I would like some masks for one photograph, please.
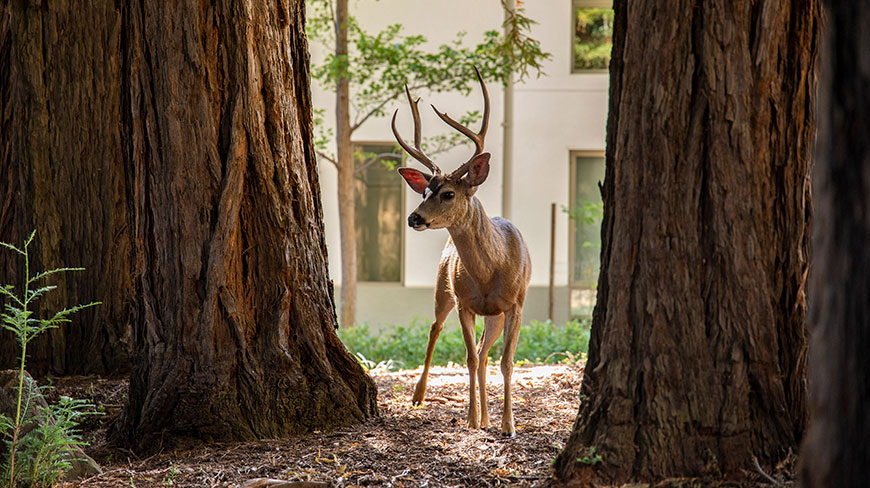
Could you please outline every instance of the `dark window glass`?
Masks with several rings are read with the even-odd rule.
[[[390,167],[372,159],[382,155],[391,153],[400,154],[394,144],[360,144],[355,147],[357,168],[361,168],[356,175],[356,232],[358,260],[358,280],[376,282],[400,282],[402,269],[403,195],[402,178]],[[385,159],[395,164],[397,159]]]

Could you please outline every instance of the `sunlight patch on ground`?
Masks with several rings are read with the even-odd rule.
[[[542,365],[518,367],[514,367],[512,381],[516,385],[532,386],[528,383],[539,382],[552,376],[566,373],[576,368],[558,363],[557,365]],[[468,383],[468,371],[465,366],[452,363],[446,366],[430,366],[429,378],[427,383],[429,387],[438,386],[456,386]],[[499,364],[490,362],[487,368],[487,382],[503,383],[503,378]],[[414,370],[407,370],[392,372],[377,372],[377,376],[396,378],[413,374],[419,378],[424,368],[421,366]]]

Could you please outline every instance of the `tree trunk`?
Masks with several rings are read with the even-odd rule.
[[[337,338],[333,296],[328,278],[316,166],[313,153],[307,45],[305,40],[303,2],[224,1],[213,4],[178,0],[163,2],[132,1],[124,10],[129,61],[123,74],[129,91],[128,170],[136,184],[130,189],[136,265],[140,270],[135,347],[137,358],[126,409],[111,433],[115,440],[139,448],[151,447],[164,431],[210,439],[247,439],[269,437],[361,421],[377,413],[374,385]]]
[[[810,206],[808,187],[808,155],[814,132],[812,108],[819,10],[816,1],[762,2],[617,0],[610,88],[601,266],[590,348],[577,420],[564,452],[556,460],[557,481],[581,485],[593,479],[612,481],[651,480],[674,476],[740,477],[755,455],[764,464],[773,464],[797,446],[806,425],[804,296]]]
[[[870,146],[866,137],[870,129],[870,71],[866,53],[867,45],[865,32],[870,18],[868,3],[828,0],[819,103],[819,129],[813,183],[816,208],[814,221],[810,324],[812,335],[810,362],[811,421],[802,452],[801,478],[805,487],[866,487],[870,453],[867,442],[870,437],[870,366],[867,352],[870,348],[870,257],[867,248],[870,237]]]
[[[112,2],[82,2],[72,9],[61,2],[28,2],[21,0],[0,0],[0,197],[0,240],[19,246],[34,228],[37,232],[30,270],[41,270],[64,266],[85,266],[85,272],[58,274],[50,282],[59,288],[38,301],[37,313],[98,300],[104,304],[81,311],[71,323],[42,335],[29,346],[28,370],[34,373],[118,375],[129,371],[130,304],[134,298],[131,246],[125,197],[129,185],[121,161],[124,156],[120,130],[122,97],[120,84],[121,16]],[[18,255],[0,251],[0,284],[13,284],[21,289],[24,271]],[[19,350],[12,334],[0,333],[0,369],[12,367]]]
[[[355,189],[354,178],[355,170],[351,139],[349,77],[341,76],[337,79],[336,94],[336,130],[338,182],[339,222],[340,233],[342,278],[341,283],[341,325],[352,328],[355,324],[357,285],[357,262],[355,216]],[[336,0],[336,57],[346,64],[348,57],[348,0]]]

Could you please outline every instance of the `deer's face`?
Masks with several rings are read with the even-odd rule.
[[[423,196],[423,201],[408,217],[408,225],[418,231],[429,229],[448,228],[468,214],[472,199],[478,186],[483,183],[488,175],[490,154],[484,153],[477,156],[471,161],[466,174],[458,178],[438,174],[434,175],[429,175],[411,168],[400,168],[399,172],[412,189]]]
[[[476,66],[475,71],[480,84],[484,100],[483,118],[479,132],[475,132],[443,113],[432,107],[436,114],[446,123],[470,139],[475,144],[475,151],[472,157],[453,172],[446,174],[423,152],[421,145],[421,127],[418,106],[419,99],[413,99],[407,87],[405,89],[414,121],[414,146],[412,147],[403,140],[396,127],[397,109],[392,118],[391,127],[399,145],[410,155],[432,171],[432,175],[410,168],[399,168],[399,172],[412,189],[423,196],[423,201],[408,217],[409,226],[418,231],[450,227],[467,216],[477,186],[483,183],[488,175],[490,154],[483,151],[489,116],[489,99],[485,84]]]

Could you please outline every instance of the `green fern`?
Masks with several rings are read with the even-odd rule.
[[[6,416],[0,416],[0,435],[10,439],[6,440],[10,459],[2,467],[2,478],[11,488],[26,483],[30,486],[49,486],[55,482],[74,460],[70,455],[74,447],[82,443],[73,430],[88,404],[65,397],[55,406],[34,408],[33,404],[38,394],[38,389],[28,380],[25,393],[25,363],[28,343],[40,334],[70,321],[71,315],[85,308],[101,304],[96,302],[63,309],[47,319],[34,318],[31,306],[46,293],[55,289],[53,285],[37,286],[44,278],[59,273],[84,270],[81,268],[58,268],[30,275],[30,258],[28,249],[35,236],[34,230],[24,243],[22,248],[0,241],[0,245],[21,255],[25,265],[25,278],[22,293],[18,296],[13,285],[0,285],[0,294],[8,300],[0,317],[0,326],[14,334],[21,349],[19,365],[16,412],[14,420]],[[45,418],[32,430],[23,435],[21,428],[35,417]]]

